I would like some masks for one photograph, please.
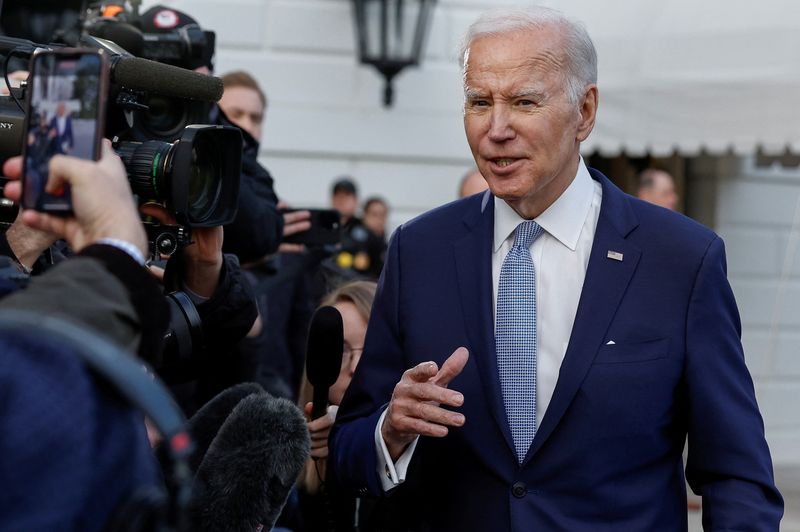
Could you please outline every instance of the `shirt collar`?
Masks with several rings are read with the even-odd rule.
[[[593,195],[593,181],[581,156],[576,175],[567,189],[539,216],[535,220],[543,229],[571,250],[575,251],[587,215],[592,203]],[[495,196],[494,252],[498,251],[505,240],[511,236],[519,223],[525,221],[504,201]]]

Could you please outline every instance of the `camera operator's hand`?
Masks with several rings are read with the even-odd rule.
[[[223,258],[222,250],[223,238],[223,227],[192,228],[192,243],[188,245],[182,250],[184,261],[183,281],[189,290],[202,297],[211,297],[217,289],[222,268]],[[173,215],[162,206],[155,204],[145,204],[139,210],[144,214],[153,217],[163,224],[173,225],[177,223]]]
[[[137,212],[124,167],[120,159],[114,152],[109,141],[103,140],[102,158],[95,162],[67,156],[56,155],[50,160],[49,171],[50,175],[46,188],[47,193],[55,193],[66,185],[70,185],[73,207],[73,216],[61,217],[28,210],[22,211],[22,221],[35,229],[47,232],[56,237],[65,239],[76,252],[103,238],[118,239],[134,245],[146,256],[148,251],[147,239]],[[4,166],[7,178],[19,179],[21,158],[16,157],[9,160]],[[10,200],[19,201],[21,191],[19,181],[6,184],[5,193]]]

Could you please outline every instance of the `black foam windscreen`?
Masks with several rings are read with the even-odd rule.
[[[310,383],[316,388],[328,388],[336,381],[340,372],[344,340],[343,335],[343,323],[341,313],[334,306],[323,306],[316,311],[311,320],[309,331],[306,356],[307,374]]]
[[[251,394],[241,400],[223,424],[208,450],[196,474],[190,507],[195,529],[204,532],[228,530],[271,530],[310,453],[309,436],[304,417],[298,408],[286,399],[277,399],[266,393]]]
[[[119,57],[113,65],[112,72],[112,81],[128,89],[144,91],[151,94],[202,101],[215,102],[221,98],[224,89],[223,82],[218,78],[202,74],[189,70],[137,57]]]
[[[247,396],[258,393],[264,393],[263,387],[256,383],[241,383],[222,391],[195,412],[186,424],[186,428],[194,443],[196,449],[189,459],[189,465],[192,472],[196,472],[208,449],[225,421],[239,403]],[[156,455],[164,466],[166,458],[163,443],[156,449]]]

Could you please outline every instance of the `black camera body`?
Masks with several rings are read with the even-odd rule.
[[[150,253],[151,257],[160,258],[163,256],[170,256],[186,245],[191,242],[191,235],[189,230],[183,226],[177,225],[153,223],[144,223],[145,228],[150,246]]]
[[[207,124],[210,110],[221,95],[222,85],[219,80],[177,68],[213,55],[214,35],[194,27],[155,35],[143,34],[139,49],[135,46],[140,36],[134,30],[132,39],[125,40],[125,13],[116,21],[99,21],[99,15],[91,9],[85,11],[80,22],[82,30],[73,33],[79,41],[65,43],[71,46],[105,50],[109,55],[110,83],[106,99],[104,137],[110,138],[126,169],[131,189],[142,203],[154,201],[165,205],[174,215],[179,225],[145,223],[153,257],[157,258],[174,253],[190,242],[191,228],[220,226],[231,222],[236,214],[241,171],[242,137],[238,128]],[[25,135],[25,105],[30,96],[26,83],[11,88],[7,78],[10,59],[28,59],[36,48],[59,48],[60,43],[38,44],[28,40],[0,36],[0,56],[5,56],[4,74],[10,94],[0,96],[0,164],[21,153]],[[191,299],[181,291],[167,295],[171,310],[170,329],[166,336],[168,349],[185,359],[202,344],[202,323]],[[0,280],[23,286],[28,277],[1,263]],[[17,214],[16,206],[0,202],[0,221],[12,222]],[[111,28],[105,39],[92,28]],[[207,86],[196,95],[191,92],[198,84]],[[148,57],[174,66],[147,61]],[[0,198],[5,179],[0,178]]]
[[[191,227],[210,227],[228,224],[234,219],[238,202],[239,177],[241,173],[242,138],[239,128],[203,124],[209,121],[209,111],[221,94],[222,88],[220,80],[178,68],[136,57],[114,42],[84,33],[79,43],[81,47],[104,50],[108,55],[111,81],[105,110],[106,126],[103,136],[114,139],[114,146],[125,164],[132,190],[142,202],[153,201],[163,204],[174,213],[178,223]],[[11,88],[9,96],[0,96],[0,164],[10,157],[21,153],[24,136],[24,104],[29,97],[26,83],[17,88]],[[54,48],[60,45],[40,45],[21,39],[0,37],[0,54],[6,55],[6,65],[11,57],[29,57],[36,48]],[[185,47],[186,53],[192,52],[192,47]]]

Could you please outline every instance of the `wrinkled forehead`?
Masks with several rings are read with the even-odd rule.
[[[495,36],[475,39],[469,49],[462,80],[465,98],[469,99],[474,97],[496,92],[510,97],[522,95],[541,98],[559,94],[566,89],[568,75],[565,53],[558,43],[538,38],[527,38]]]
[[[463,73],[465,85],[469,79],[478,78],[485,75],[524,75],[541,76],[547,74],[564,74],[568,68],[563,39],[554,27],[546,27],[539,29],[526,29],[494,35],[484,35],[474,38],[465,51]]]

